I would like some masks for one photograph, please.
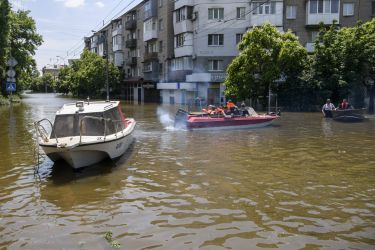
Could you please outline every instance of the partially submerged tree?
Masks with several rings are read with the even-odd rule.
[[[279,32],[276,27],[270,24],[266,24],[260,27],[254,27],[245,34],[239,45],[239,56],[235,58],[228,67],[227,71],[228,75],[225,81],[226,95],[238,100],[243,100],[251,98],[256,99],[267,96],[269,87],[275,92],[279,91],[276,82],[281,77],[290,85],[295,85],[303,71],[307,60],[307,51],[299,42],[296,36],[290,32],[284,33]]]
[[[10,13],[11,9],[10,8],[9,1],[7,0],[0,0],[0,87],[1,89],[2,80],[3,80],[5,76],[6,64],[7,55],[9,52],[9,43],[10,17]]]
[[[33,57],[37,48],[41,45],[43,41],[42,36],[37,33],[35,21],[29,15],[30,11],[19,10],[15,12],[11,10],[10,17],[10,52],[11,56],[15,58],[19,62],[16,68],[17,76],[18,86],[17,90],[21,90],[29,82],[32,75],[36,68],[36,63]]]

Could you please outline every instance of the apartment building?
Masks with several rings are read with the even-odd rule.
[[[318,34],[320,23],[331,25],[334,20],[339,27],[355,25],[358,20],[369,21],[375,16],[375,0],[239,0],[235,1],[219,0],[145,0],[88,38],[84,38],[87,49],[102,56],[108,51],[108,57],[123,73],[123,90],[121,94],[125,100],[137,102],[147,101],[174,104],[192,104],[198,99],[211,104],[219,104],[225,102],[223,82],[226,76],[226,69],[229,64],[238,53],[237,45],[245,32],[255,26],[260,26],[267,22],[274,24],[282,32],[290,30],[298,36],[301,43],[309,51],[313,51],[313,44]],[[107,48],[104,47],[107,40]]]
[[[371,0],[307,0],[303,1],[299,0],[284,0],[284,4],[285,6],[283,15],[284,17],[284,31],[291,30],[298,36],[301,43],[310,53],[314,50],[313,46],[314,42],[318,35],[319,31],[320,23],[327,25],[331,25],[334,20],[339,27],[353,26],[360,20],[365,22],[371,20],[375,15],[375,1]]]
[[[240,0],[235,2],[226,0],[209,1],[199,0],[179,0],[175,2],[173,14],[174,31],[174,57],[171,61],[170,68],[170,74],[167,82],[159,82],[158,87],[161,91],[162,103],[193,103],[197,97],[210,103],[219,103],[224,101],[224,88],[222,83],[226,76],[225,70],[227,66],[238,53],[236,44],[239,42],[249,26],[250,19],[246,12],[250,11],[249,1],[245,0]]]

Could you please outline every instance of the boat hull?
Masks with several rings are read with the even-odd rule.
[[[187,129],[194,130],[202,130],[225,129],[247,129],[265,127],[270,125],[274,120],[278,118],[278,116],[258,116],[254,117],[248,117],[222,118],[200,117],[189,117],[186,125]]]
[[[360,122],[364,120],[365,118],[364,114],[366,109],[347,109],[345,110],[333,110],[332,113],[333,118],[335,121],[348,122]]]
[[[53,161],[64,160],[75,169],[81,168],[95,164],[107,158],[116,159],[125,153],[134,140],[132,133],[135,127],[136,122],[132,119],[129,119],[128,127],[124,129],[124,131],[112,135],[108,135],[105,139],[102,137],[82,137],[81,143],[79,136],[71,137],[59,138],[59,143],[54,142],[54,139],[50,139],[49,142],[39,143],[39,144],[49,158]]]

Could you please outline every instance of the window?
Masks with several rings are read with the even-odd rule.
[[[179,8],[181,9],[177,9],[175,12],[176,14],[176,22],[180,22],[184,20],[185,20],[185,9],[183,8]]]
[[[339,5],[339,0],[310,0],[309,9],[309,13],[312,14],[333,13],[338,13]]]
[[[371,11],[372,15],[375,15],[375,1],[373,1],[372,4],[372,13]]]
[[[163,24],[163,19],[160,19],[159,22],[159,31],[162,31],[164,29]]]
[[[224,8],[209,8],[208,11],[208,19],[211,20],[220,20],[224,19]]]
[[[296,19],[296,15],[297,7],[293,5],[289,5],[291,6],[286,6],[286,19]]]
[[[237,45],[240,41],[241,43],[242,37],[243,39],[243,34],[236,34],[236,43]]]
[[[221,60],[208,60],[209,67],[209,71],[223,71],[223,61]]]
[[[276,2],[257,2],[253,3],[253,15],[257,15],[257,14],[261,15],[265,15],[274,14],[276,13]]]
[[[314,41],[318,38],[319,34],[319,31],[311,31],[311,35],[310,39],[311,37],[311,42],[316,42]]]
[[[343,6],[343,16],[353,16],[354,14],[354,3],[344,3]]]
[[[159,0],[159,7],[162,7],[163,5],[163,0]]]
[[[184,34],[179,34],[177,35],[176,36],[176,40],[175,38],[176,42],[176,48],[184,46]]]
[[[152,71],[152,63],[150,62],[148,63],[144,63],[144,72],[148,72]]]
[[[162,76],[163,74],[163,63],[159,63],[159,75]]]
[[[244,7],[238,7],[237,10],[237,19],[245,19],[245,14],[246,16],[245,12],[246,8]]]
[[[159,52],[162,52],[163,50],[163,41],[159,41]]]
[[[191,70],[193,69],[193,65],[192,58],[190,57],[179,57],[181,58],[176,58],[172,60],[171,66],[171,70],[173,71],[180,70]]]
[[[209,34],[208,37],[208,45],[211,46],[220,46],[224,45],[224,34]]]

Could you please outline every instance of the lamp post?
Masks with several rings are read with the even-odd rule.
[[[106,31],[101,31],[100,34],[100,38],[102,39],[103,43],[103,57],[107,58],[106,59],[106,101],[109,102],[109,66],[108,50],[108,46],[106,34]],[[93,33],[96,33],[96,31],[92,30]]]

